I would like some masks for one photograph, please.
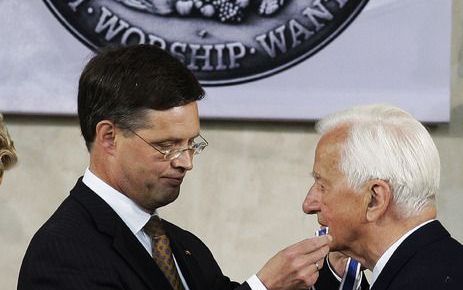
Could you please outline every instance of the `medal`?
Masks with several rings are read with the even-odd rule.
[[[343,277],[340,285],[339,290],[356,290],[360,284],[362,276],[360,271],[361,266],[359,262],[349,257],[346,267],[345,273]],[[326,227],[322,227],[315,232],[315,236],[322,236],[328,234],[330,228]],[[312,286],[312,289],[315,290],[315,286]]]

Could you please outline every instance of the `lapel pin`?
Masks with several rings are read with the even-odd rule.
[[[190,251],[189,250],[185,250],[185,254],[189,256],[191,256],[192,255]]]

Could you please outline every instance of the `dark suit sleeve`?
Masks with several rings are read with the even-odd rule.
[[[233,289],[236,290],[251,290],[251,289],[247,283],[246,282],[242,284],[235,288]]]
[[[197,236],[170,223],[166,223],[167,229],[171,236],[171,242],[174,241],[178,246],[176,255],[177,262],[184,266],[182,269],[183,274],[187,276],[186,279],[190,282],[189,286],[193,289],[203,290],[252,290],[246,282],[241,284],[233,281],[223,273],[209,248]],[[182,257],[183,253],[187,248],[190,255]]]
[[[107,266],[90,244],[83,244],[82,241],[78,241],[48,233],[37,237],[32,240],[24,258],[19,275],[18,286],[18,290],[60,290],[65,289],[70,290],[87,289],[94,290],[124,289],[115,273],[111,271],[111,267]]]
[[[198,239],[202,246],[203,251],[202,256],[204,264],[202,264],[206,273],[205,274],[208,280],[212,281],[211,290],[252,290],[246,282],[242,284],[230,280],[230,278],[224,275],[221,270],[213,255],[207,247]]]

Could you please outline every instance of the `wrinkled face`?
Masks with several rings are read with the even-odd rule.
[[[115,143],[115,149],[111,173],[113,182],[118,190],[125,194],[143,208],[149,212],[174,201],[179,195],[180,187],[186,172],[192,169],[192,151],[186,151],[178,158],[170,161],[164,159],[164,155],[145,143],[142,139],[162,150],[174,148],[186,148],[199,133],[199,122],[197,104],[193,102],[183,106],[176,107],[163,111],[157,111],[153,110],[149,112],[146,119],[150,127],[145,129],[140,129],[135,132],[141,137],[117,129]]]
[[[343,251],[349,249],[353,242],[357,241],[361,225],[364,221],[364,215],[361,213],[364,208],[364,200],[361,194],[349,188],[347,181],[339,168],[339,163],[341,155],[342,143],[346,136],[345,129],[335,129],[322,137],[317,146],[315,156],[313,171],[314,182],[309,191],[303,203],[303,209],[306,214],[317,214],[318,221],[321,225],[329,227],[329,233],[333,236],[333,241],[330,246],[331,250]]]

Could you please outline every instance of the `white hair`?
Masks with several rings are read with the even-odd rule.
[[[336,128],[346,126],[348,135],[344,143],[339,164],[341,172],[345,175],[348,183],[353,189],[358,190],[368,180],[377,179],[386,180],[391,187],[394,201],[402,216],[413,216],[418,214],[426,207],[435,205],[435,196],[439,187],[440,175],[440,160],[438,151],[430,135],[424,126],[410,114],[396,107],[385,105],[369,105],[356,107],[343,111],[335,113],[319,121],[315,127],[320,134],[325,134]]]

